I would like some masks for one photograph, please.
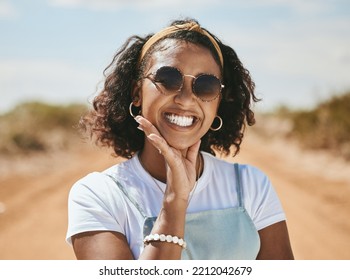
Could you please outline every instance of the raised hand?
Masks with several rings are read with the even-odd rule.
[[[145,118],[141,116],[137,116],[135,119],[139,124],[139,129],[143,130],[149,141],[163,156],[165,160],[167,169],[167,184],[166,195],[170,198],[177,198],[188,201],[189,194],[195,184],[197,171],[197,162],[200,140],[185,150],[179,150],[170,146],[162,136],[154,125]]]

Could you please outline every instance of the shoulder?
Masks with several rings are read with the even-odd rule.
[[[209,164],[212,168],[218,169],[225,172],[229,169],[231,173],[235,168],[235,166],[237,166],[239,173],[240,176],[245,179],[254,180],[266,180],[267,176],[263,171],[256,167],[252,165],[248,164],[242,164],[229,161],[226,159],[218,158],[208,153],[204,152],[202,152],[205,162]]]
[[[268,176],[260,169],[257,167],[252,165],[246,164],[237,164],[238,170],[242,179],[243,180],[251,182],[256,182],[267,183],[269,180]]]
[[[98,201],[102,200],[107,197],[110,191],[111,185],[111,180],[105,175],[101,172],[92,172],[75,182],[72,187],[69,193],[69,201],[73,201],[77,202],[79,201],[83,202],[94,201]]]
[[[259,230],[280,221],[285,220],[285,215],[277,193],[268,176],[261,170],[255,166],[240,164],[239,167],[239,171],[241,175],[241,186],[245,208],[252,219],[258,231]]]
[[[69,194],[70,198],[97,197],[101,198],[111,196],[115,196],[117,187],[116,181],[124,183],[125,179],[129,177],[127,173],[130,172],[130,161],[119,163],[103,171],[97,172],[98,171],[92,172],[81,178],[74,183],[71,189]]]
[[[217,169],[228,168],[232,168],[232,166],[233,164],[224,159],[216,157],[213,155],[206,152],[201,152],[202,155],[204,160],[205,164],[209,165],[212,168]]]
[[[269,195],[272,190],[273,192],[273,187],[269,177],[262,170],[255,166],[247,164],[236,164],[237,168],[235,176],[237,181],[239,180],[238,184],[240,185],[243,192],[244,197],[249,200],[255,201],[263,199]]]
[[[217,158],[209,154],[203,154],[203,155],[207,164],[208,173],[215,178],[218,182],[225,185],[225,181],[230,187],[233,183],[238,187],[239,185],[245,195],[246,196],[251,197],[264,196],[273,188],[269,178],[262,170],[255,166],[248,164],[243,164],[239,163],[231,162],[226,159]]]
[[[225,180],[230,187],[233,179],[235,181],[236,189],[240,189],[243,197],[243,204],[249,215],[252,219],[257,229],[259,230],[269,225],[285,219],[285,215],[281,204],[277,194],[268,176],[264,171],[257,167],[249,164],[243,164],[230,162],[205,153],[205,159],[211,164],[213,172],[211,174],[215,176],[215,180],[220,184],[221,191],[225,185]]]

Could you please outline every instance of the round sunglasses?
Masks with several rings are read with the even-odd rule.
[[[205,102],[209,102],[215,100],[220,94],[224,86],[221,82],[219,78],[214,75],[210,74],[200,74],[196,76],[184,74],[178,69],[174,67],[168,66],[164,66],[159,68],[156,72],[148,74],[145,78],[149,78],[152,82],[161,93],[165,95],[169,95],[181,91],[184,83],[184,77],[189,77],[193,78],[192,85],[192,90],[195,95],[201,100]]]

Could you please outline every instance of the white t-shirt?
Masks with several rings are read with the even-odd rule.
[[[143,250],[143,226],[144,218],[138,209],[130,201],[111,178],[107,174],[114,177],[124,188],[148,217],[153,217],[158,215],[162,202],[163,194],[159,188],[165,189],[166,185],[159,181],[157,186],[151,176],[144,170],[139,161],[138,156],[134,156],[133,158],[122,163],[113,166],[102,172],[94,172],[81,179],[74,184],[69,195],[69,221],[66,241],[71,244],[71,236],[82,232],[103,230],[120,232],[125,236],[136,259]],[[202,151],[204,162],[204,169],[193,194],[187,212],[191,213],[217,209],[224,209],[238,206],[238,201],[234,165]],[[268,226],[286,219],[280,202],[267,176],[256,168],[249,165],[239,165],[243,196],[243,204],[258,231]]]

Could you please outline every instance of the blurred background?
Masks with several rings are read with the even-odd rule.
[[[0,0],[0,215],[0,259],[74,259],[73,250],[64,242],[67,223],[67,197],[71,184],[89,172],[104,169],[120,160],[111,156],[111,151],[98,148],[80,138],[75,126],[91,100],[101,87],[103,72],[117,50],[128,37],[135,34],[143,36],[165,27],[171,20],[181,17],[192,17],[227,44],[234,48],[256,83],[256,94],[263,100],[255,106],[257,124],[247,129],[241,151],[238,156],[226,160],[252,164],[267,172],[279,195],[287,215],[291,240],[296,259],[350,259],[350,12],[350,2],[346,0],[294,0],[247,0],[243,1],[227,0],[162,1],[120,0]]]

